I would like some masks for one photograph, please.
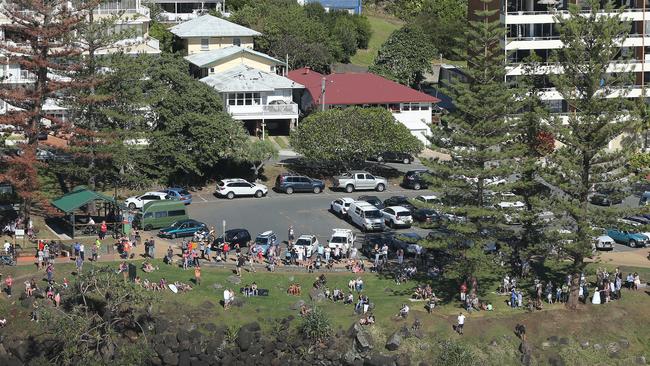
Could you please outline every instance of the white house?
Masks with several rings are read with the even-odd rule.
[[[203,15],[196,18],[171,27],[170,32],[174,35],[176,40],[175,45],[176,49],[182,50],[188,55],[210,51],[231,46],[236,46],[253,49],[253,38],[262,34],[256,31],[220,18],[209,15]]]
[[[287,78],[272,72],[263,71],[244,64],[241,64],[225,71],[205,77],[199,80],[214,88],[220,94],[224,104],[224,109],[235,119],[243,121],[250,134],[256,136],[261,136],[268,133],[286,135],[297,124],[299,113],[298,104],[293,102],[294,90],[304,88],[304,86]]]
[[[425,145],[429,145],[428,138],[431,134],[432,113],[434,105],[441,100],[429,95],[371,73],[339,73],[324,75],[307,68],[302,68],[288,72],[288,78],[305,86],[305,93],[301,96],[300,103],[301,109],[306,112],[321,108],[326,108],[350,106],[373,107],[380,106],[390,110],[395,119],[405,125],[411,132],[415,136],[422,141]]]

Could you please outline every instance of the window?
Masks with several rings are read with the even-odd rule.
[[[356,174],[356,179],[364,179],[364,174]]]
[[[417,103],[412,103],[411,106],[411,110],[415,111],[420,110],[420,105]]]
[[[402,111],[409,111],[410,109],[410,105],[409,103],[405,103],[403,104],[402,105]]]
[[[160,212],[155,212],[155,218],[163,218],[168,216],[168,212],[166,211],[162,211]]]
[[[233,38],[232,44],[235,46],[241,46],[241,42],[240,38]]]
[[[371,174],[366,174],[365,177],[367,180],[373,180],[375,179],[374,176],[370,175]]]
[[[147,218],[150,218],[154,215],[150,212],[149,212],[145,214],[144,216],[145,220]]]
[[[209,48],[209,38],[202,38],[201,41],[201,50],[208,50]]]
[[[215,72],[215,68],[213,67],[211,68],[210,69],[210,73],[214,73]]]
[[[182,210],[173,210],[168,212],[168,216],[184,216],[186,213],[184,209]]]
[[[420,110],[429,110],[429,105],[425,103],[424,103],[420,105]]]

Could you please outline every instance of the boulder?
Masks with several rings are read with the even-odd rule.
[[[406,353],[401,353],[395,357],[395,360],[396,366],[409,366],[411,365],[411,361],[409,355]]]
[[[250,348],[254,341],[255,337],[254,333],[245,327],[243,327],[239,330],[236,342],[238,346],[241,351],[246,352]]]
[[[395,364],[394,360],[390,357],[382,354],[377,353],[373,353],[369,358],[365,359],[363,365],[366,366],[395,366]]]
[[[193,359],[191,361],[191,366],[209,366],[210,364],[210,362],[206,360],[196,359],[197,360]]]
[[[582,341],[581,340],[580,345],[582,349],[586,349],[589,348],[590,344],[589,341]]]
[[[157,317],[154,322],[155,322],[155,328],[157,333],[161,333],[168,329],[170,324],[170,322],[164,318],[160,317]]]
[[[0,356],[7,356],[7,352],[3,344],[1,342],[0,344]]]
[[[593,345],[594,350],[599,351],[603,349],[602,345],[601,345],[597,343]]]
[[[369,334],[368,334],[364,331],[360,332],[358,332],[355,337],[355,344],[357,348],[356,349],[360,352],[365,352],[373,348],[372,341],[372,340]]]
[[[162,361],[160,357],[156,356],[154,356],[149,359],[149,360],[152,365],[156,366],[160,366],[162,365]]]
[[[231,302],[231,306],[235,306],[236,307],[241,308],[244,304],[245,303],[243,298],[241,297],[235,297]]]
[[[646,358],[643,356],[637,356],[635,359],[635,363],[638,365],[646,365]]]
[[[27,362],[28,347],[27,343],[22,340],[17,340],[7,344],[7,349],[6,347],[7,352],[11,354],[23,362]]]
[[[213,323],[205,323],[201,325],[201,329],[202,328],[211,333],[215,332],[217,330],[217,326]]]
[[[629,340],[625,338],[621,338],[618,343],[622,349],[628,349],[630,345],[630,344]]]
[[[612,342],[607,345],[607,350],[610,354],[614,354],[619,352],[621,349],[618,343],[614,342]]]
[[[154,349],[156,352],[161,358],[168,353],[171,353],[171,349],[161,342],[154,345]]]
[[[321,302],[327,299],[323,291],[315,288],[312,288],[309,293],[310,299],[315,302]]]
[[[242,328],[245,328],[251,332],[257,332],[261,331],[261,328],[258,322],[252,322],[243,326]]]
[[[531,345],[527,342],[523,341],[520,345],[519,350],[522,354],[527,355],[533,354],[532,353],[533,349],[532,349]]]
[[[402,335],[401,332],[394,332],[388,339],[385,346],[389,351],[394,351],[398,349],[400,347],[402,339]]]
[[[297,310],[302,309],[300,308],[306,304],[304,300],[299,300],[291,306],[291,310]]]
[[[165,365],[170,365],[174,366],[178,365],[178,354],[176,353],[169,353],[165,355],[162,360]]]
[[[183,351],[179,353],[179,360],[178,365],[181,366],[190,366],[191,361],[190,360],[190,355],[189,351]]]
[[[241,284],[242,281],[241,278],[235,275],[230,275],[232,276],[227,277],[227,282],[231,283],[236,285]]]
[[[359,322],[354,322],[352,326],[350,328],[348,332],[348,333],[351,337],[355,337],[359,332],[363,332],[364,331],[363,326],[358,323]]]

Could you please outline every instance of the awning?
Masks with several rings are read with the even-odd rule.
[[[65,213],[69,213],[95,200],[105,201],[113,204],[119,207],[121,207],[114,198],[101,193],[90,190],[84,186],[75,187],[72,191],[57,199],[51,202],[53,206],[57,208]]]

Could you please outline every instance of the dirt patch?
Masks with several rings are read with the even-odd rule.
[[[601,252],[598,258],[604,263],[609,264],[616,265],[637,267],[650,268],[650,260],[647,258],[650,254],[650,248],[642,248],[634,250],[623,252]]]

